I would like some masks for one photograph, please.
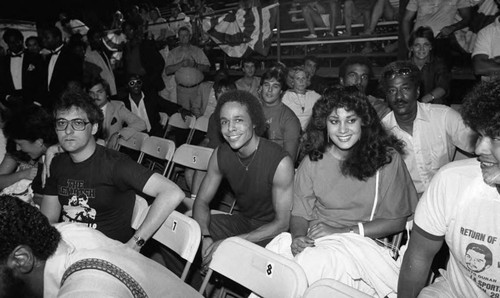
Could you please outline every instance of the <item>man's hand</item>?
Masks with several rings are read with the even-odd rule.
[[[319,222],[321,223],[316,224],[309,229],[307,236],[308,237],[314,240],[324,236],[326,236],[338,233],[344,233],[345,231],[341,229],[335,228],[325,223]]]
[[[300,253],[307,247],[313,247],[314,245],[314,240],[310,238],[307,236],[300,236],[298,237],[297,237],[292,240],[291,249],[292,254],[295,256]]]
[[[183,120],[186,121],[186,116],[191,116],[193,115],[192,112],[184,108],[181,108],[177,111],[180,113]]]
[[[421,100],[424,104],[425,103],[430,103],[435,99],[429,94],[427,94],[425,95],[421,98]]]
[[[116,133],[111,136],[106,145],[106,147],[113,150],[117,150],[119,138],[120,138],[120,134],[118,133]]]
[[[446,38],[450,36],[455,30],[455,27],[452,25],[448,25],[450,26],[443,27],[440,31],[440,33],[435,37],[438,38]]]
[[[202,272],[206,272],[207,269],[208,271],[208,267],[212,259],[212,256],[215,251],[219,245],[223,240],[219,240],[214,242],[211,238],[205,238],[202,243]]]
[[[195,63],[194,60],[190,59],[184,59],[182,62],[182,66],[185,67],[193,67]]]

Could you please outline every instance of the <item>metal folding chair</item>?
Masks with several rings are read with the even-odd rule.
[[[152,136],[145,139],[141,147],[141,153],[137,162],[144,165],[144,158],[147,154],[147,156],[152,157],[156,160],[150,160],[145,166],[152,170],[157,170],[165,176],[167,173],[173,157],[175,150],[175,143],[171,140],[161,138]],[[158,164],[157,160],[164,161],[163,165]]]

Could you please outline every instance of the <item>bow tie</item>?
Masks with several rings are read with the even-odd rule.
[[[22,51],[16,54],[14,53],[12,53],[9,55],[13,58],[18,57],[22,57],[22,56],[24,52]]]

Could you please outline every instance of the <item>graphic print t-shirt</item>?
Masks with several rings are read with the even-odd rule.
[[[57,195],[61,206],[61,221],[82,223],[102,232],[110,238],[124,242],[128,241],[132,236],[131,219],[135,201],[135,190],[141,191],[152,174],[149,170],[133,161],[128,156],[113,150],[109,150],[101,146],[97,146],[96,150],[90,158],[80,163],[74,163],[68,154],[63,154],[55,157],[51,166],[51,176],[47,181],[45,195]]]

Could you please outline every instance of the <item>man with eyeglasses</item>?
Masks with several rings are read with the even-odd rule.
[[[384,100],[367,94],[367,88],[373,73],[370,60],[363,56],[350,56],[343,60],[339,68],[339,77],[340,85],[345,86],[356,86],[363,94],[367,95],[369,102],[375,109],[378,115],[381,119],[390,112],[390,110]]]
[[[81,223],[89,227],[100,231],[110,238],[120,241],[138,251],[184,198],[184,193],[172,182],[164,177],[145,168],[121,153],[96,144],[95,136],[103,119],[102,112],[86,93],[65,93],[54,107],[55,127],[60,146],[65,152],[53,158],[50,168],[50,176],[47,180],[41,208],[42,213],[54,224],[60,221]],[[135,202],[135,193],[142,193],[155,198],[144,221],[135,233],[131,226],[131,220]]]
[[[179,111],[183,116],[191,113],[184,109],[179,105],[164,99],[155,93],[143,91],[142,87],[143,83],[141,76],[133,74],[129,77],[127,85],[128,92],[127,97],[121,99],[124,103],[126,108],[143,120],[145,121],[147,129],[146,130],[151,136],[163,136],[163,129],[161,124],[161,120],[159,112],[163,112],[169,115],[169,116]]]
[[[418,102],[420,81],[419,69],[409,61],[395,61],[384,67],[380,79],[380,83],[386,95],[386,100],[392,111],[383,118],[382,122],[388,130],[406,143],[404,160],[414,183],[419,196],[426,190],[434,174],[444,165],[452,161],[457,146],[468,154],[473,152],[476,135],[470,128],[465,125],[463,120],[459,113],[449,107],[442,105]]]

